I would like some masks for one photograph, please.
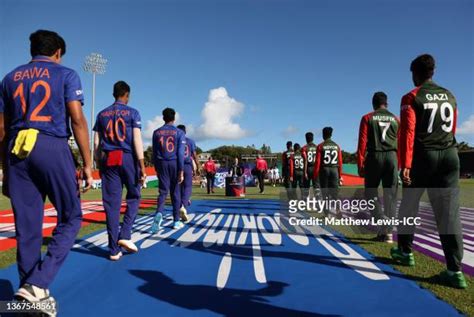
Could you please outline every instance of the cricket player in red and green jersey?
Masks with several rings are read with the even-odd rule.
[[[290,172],[293,167],[293,161],[292,157],[294,153],[293,149],[293,145],[292,141],[288,141],[286,144],[286,149],[287,150],[282,153],[282,174],[285,188],[291,188],[292,184],[292,182],[290,179]]]
[[[62,57],[66,52],[66,44],[63,38],[53,31],[39,30],[30,35],[32,61],[18,67],[4,77],[2,81],[0,107],[0,150],[4,172],[3,192],[10,198],[14,214],[17,245],[17,262],[20,279],[20,287],[14,296],[18,299],[36,303],[51,303],[42,307],[54,308],[53,301],[48,289],[66,258],[74,242],[81,225],[82,215],[75,164],[68,142],[72,130],[84,163],[82,173],[86,182],[86,190],[92,185],[91,163],[87,123],[82,111],[83,94],[79,77],[75,71],[61,65]],[[50,239],[46,253],[42,254],[44,205],[47,196],[57,211],[57,224]],[[49,316],[56,316],[56,310],[43,311]]]
[[[302,191],[304,187],[306,164],[306,153],[301,150],[300,144],[296,143],[294,145],[294,153],[291,158],[293,162],[290,172],[290,178],[292,181],[292,187],[295,191],[295,195],[298,186]]]
[[[363,116],[360,123],[357,157],[359,175],[364,178],[366,199],[374,199],[376,208],[373,212],[373,216],[379,219],[395,217],[397,200],[396,199],[398,184],[398,171],[397,148],[399,124],[398,118],[387,109],[388,105],[387,96],[384,92],[376,92],[372,99],[373,111]],[[377,240],[393,243],[392,226],[384,226],[379,228]],[[378,188],[382,181],[383,191],[383,201],[384,205],[383,212],[378,201]]]
[[[305,175],[304,184],[304,197],[308,197],[310,188],[312,186],[316,194],[316,191],[318,186],[318,182],[312,177],[314,174],[314,167],[316,162],[317,150],[317,146],[314,142],[314,134],[311,132],[306,132],[305,137],[307,144],[303,146],[302,151],[305,155],[305,166],[304,177]]]
[[[332,127],[325,127],[322,131],[324,141],[318,145],[317,150],[316,162],[314,170],[313,178],[315,181],[319,181],[323,198],[337,199],[339,185],[342,184],[342,166],[343,162],[342,157],[342,153],[340,147],[331,139],[333,130]]]
[[[460,166],[455,137],[457,114],[457,106],[456,99],[450,91],[436,84],[432,79],[435,67],[435,59],[430,55],[424,54],[413,60],[410,68],[415,88],[403,97],[401,103],[401,121],[399,142],[400,162],[404,186],[402,202],[399,211],[399,216],[401,220],[417,216],[420,199],[426,188],[435,216],[437,226],[446,261],[447,269],[440,274],[440,278],[445,284],[458,288],[466,288],[467,284],[461,269],[463,249],[462,231],[459,212],[459,182]],[[409,266],[415,266],[415,261],[412,250],[415,227],[407,225],[400,225],[397,230],[398,238],[398,247],[391,250],[392,259]]]

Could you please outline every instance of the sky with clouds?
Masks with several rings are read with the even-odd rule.
[[[435,81],[453,91],[459,102],[458,139],[474,143],[474,34],[474,3],[469,0],[323,0],[319,1],[299,0],[231,0],[227,1],[207,0],[196,1],[188,0],[137,0],[133,1],[91,0],[1,0],[0,9],[0,77],[29,59],[29,34],[39,28],[55,30],[65,38],[68,47],[63,64],[78,71],[83,83],[86,100],[84,110],[90,118],[91,76],[83,71],[81,66],[87,54],[98,51],[108,59],[107,73],[97,79],[96,111],[112,103],[112,84],[119,80],[126,80],[132,87],[131,105],[141,112],[145,139],[149,142],[153,130],[162,125],[161,110],[167,106],[177,109],[179,122],[185,125],[203,150],[225,144],[250,145],[269,144],[273,150],[281,150],[288,139],[304,144],[304,133],[312,130],[319,139],[324,126],[334,126],[334,139],[347,151],[355,151],[360,117],[371,110],[371,95],[380,89],[388,94],[390,108],[398,114],[400,97],[412,88],[409,66],[411,60],[419,54],[429,52],[438,60]]]

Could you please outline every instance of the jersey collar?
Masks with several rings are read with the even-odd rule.
[[[34,56],[30,62],[30,63],[33,62],[49,62],[54,63],[54,62],[50,57],[42,55],[38,55]]]
[[[115,106],[115,104],[127,106],[127,104],[123,102],[119,101],[115,101],[114,104]]]

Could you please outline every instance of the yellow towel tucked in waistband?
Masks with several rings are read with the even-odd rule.
[[[20,130],[16,138],[15,144],[11,152],[21,159],[24,159],[30,154],[33,149],[36,142],[39,131],[35,129],[29,129],[25,130]]]

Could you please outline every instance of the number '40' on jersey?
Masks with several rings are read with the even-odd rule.
[[[115,150],[121,150],[129,153],[133,152],[133,129],[137,128],[141,129],[141,120],[139,112],[135,109],[118,101],[103,110],[97,115],[96,122],[93,130],[99,133],[101,150],[108,152]]]

